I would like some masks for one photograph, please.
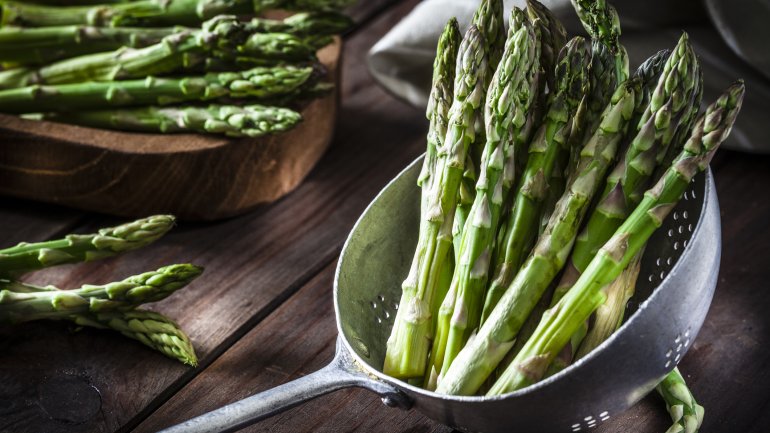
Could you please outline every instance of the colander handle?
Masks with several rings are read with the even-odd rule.
[[[356,366],[350,354],[338,337],[335,357],[329,365],[315,372],[295,380],[222,407],[161,431],[160,433],[207,433],[235,431],[289,409],[314,398],[343,388],[358,387],[368,389],[380,395],[384,403],[390,406],[409,408],[411,404],[407,396],[396,388],[384,382],[370,377]]]

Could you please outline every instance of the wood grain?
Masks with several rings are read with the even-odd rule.
[[[62,204],[82,209],[130,217],[161,213],[171,213],[188,220],[211,220],[240,214],[262,203],[273,201],[294,189],[315,164],[328,147],[334,130],[339,93],[333,92],[327,96],[311,101],[301,110],[303,121],[288,132],[267,137],[231,139],[214,135],[190,134],[150,134],[113,131],[57,123],[28,120],[8,115],[0,115],[0,133],[6,137],[0,152],[0,194]],[[337,83],[341,45],[339,40],[319,51],[319,60],[327,67],[330,81]]]

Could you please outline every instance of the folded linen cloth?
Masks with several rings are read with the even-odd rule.
[[[766,125],[770,117],[770,81],[742,61],[723,41],[718,33],[709,23],[700,0],[649,0],[643,3],[632,0],[619,0],[613,2],[620,16],[623,32],[621,40],[628,50],[632,70],[650,55],[663,48],[674,46],[682,29],[688,32],[702,64],[706,86],[704,93],[704,106],[711,102],[735,79],[742,78],[746,81],[747,92],[741,114],[725,147],[754,153],[770,153],[770,127]],[[478,4],[478,0],[424,0],[388,33],[371,48],[367,59],[370,72],[378,82],[396,96],[417,107],[426,107],[430,88],[431,69],[438,37],[449,17],[457,17],[462,29],[466,29]],[[585,34],[569,0],[542,0],[562,21],[570,34]],[[505,0],[506,18],[513,6],[525,7],[525,0]]]

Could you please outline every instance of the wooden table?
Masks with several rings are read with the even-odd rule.
[[[316,370],[331,359],[336,333],[332,303],[332,275],[341,246],[355,219],[384,184],[423,150],[426,125],[423,113],[398,102],[373,83],[363,62],[367,49],[415,5],[417,1],[366,0],[352,11],[359,26],[345,37],[343,100],[336,136],[330,151],[296,191],[274,204],[234,219],[208,224],[182,223],[160,242],[138,252],[109,260],[33,273],[31,281],[53,283],[66,287],[86,282],[103,283],[171,263],[190,262],[207,267],[204,275],[187,289],[151,307],[177,320],[190,334],[201,360],[199,368],[189,368],[112,332],[84,329],[77,332],[61,324],[40,322],[0,328],[0,432],[151,432]],[[702,331],[680,366],[699,400],[707,409],[703,432],[770,432],[770,292],[765,278],[770,277],[770,200],[770,158],[722,151],[712,165],[716,177],[723,218],[723,260],[715,299]],[[376,396],[360,390],[346,390],[318,399],[251,427],[244,431],[297,432],[321,431],[398,432],[446,432],[450,430],[413,411],[385,408]],[[118,222],[112,218],[31,202],[3,199],[0,208],[0,244],[7,245],[22,241],[41,241],[73,231],[85,232]],[[596,429],[603,432],[663,432],[670,424],[662,402],[653,394],[632,409]]]

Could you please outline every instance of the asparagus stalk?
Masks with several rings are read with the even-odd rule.
[[[606,302],[595,311],[592,328],[588,330],[584,340],[575,340],[574,335],[570,344],[574,358],[578,359],[584,357],[605,340],[621,325],[628,300],[634,295],[636,281],[640,270],[642,252],[639,252],[631,261],[627,268],[611,283],[605,288]],[[651,178],[655,179],[659,178],[671,163],[675,155],[672,151],[681,149],[690,133],[700,107],[700,102],[702,95],[702,70],[699,69],[699,76],[693,102],[689,112],[683,116],[682,120],[676,127],[676,133],[673,139],[673,145],[668,146],[669,155],[658,168]],[[639,68],[636,75],[643,76],[657,69],[663,69],[663,63],[660,58],[669,54],[662,51],[652,57]],[[646,92],[645,100],[649,102],[651,90]],[[570,364],[573,358],[568,358],[563,368]],[[652,62],[658,62],[660,65],[651,65]],[[578,347],[577,342],[580,346],[575,354],[574,349]],[[567,283],[574,284],[574,280]]]
[[[140,309],[128,309],[130,310],[102,311],[97,313],[87,312],[69,315],[56,316],[55,319],[69,320],[80,326],[88,326],[103,329],[113,329],[128,337],[139,341],[171,358],[175,359],[192,366],[197,366],[197,357],[189,338],[174,321],[159,313]],[[68,293],[53,286],[40,287],[23,284],[6,284],[4,289],[18,293],[58,292]],[[1,284],[9,281],[0,280]]]
[[[123,46],[134,48],[140,48],[157,43],[165,37],[185,29],[182,27],[150,28],[137,28],[133,27],[119,28],[102,28],[98,27],[73,25],[69,26],[45,27],[39,28],[5,27],[0,28],[0,62],[16,64],[42,64],[65,58],[101,52],[114,50]]]
[[[605,0],[571,0],[574,7],[584,27],[590,36],[604,45],[615,57],[615,71],[618,84],[628,78],[628,58],[625,50],[619,40],[621,33],[620,23],[618,15],[615,9]]]
[[[77,314],[67,318],[78,325],[118,331],[126,337],[136,340],[149,347],[169,357],[194,367],[199,363],[191,342],[189,338],[179,326],[174,321],[163,315],[155,312],[139,309],[134,309],[127,311],[121,311]]]
[[[463,230],[461,244],[450,290],[454,291],[455,301],[447,335],[446,347],[443,351],[443,362],[441,373],[445,372],[480,321],[482,302],[489,271],[490,262],[502,206],[511,184],[511,167],[515,167],[514,141],[527,138],[518,136],[526,125],[527,111],[536,96],[533,86],[539,69],[537,39],[524,11],[514,7],[510,21],[511,25],[503,56],[492,80],[485,105],[486,141],[481,161],[481,170],[475,187],[476,193],[467,221]]]
[[[556,162],[553,179],[560,188],[549,188],[546,204],[546,210],[557,201],[564,189],[564,179],[575,176],[573,172],[577,167],[578,153],[584,144],[591,136],[598,126],[603,110],[609,102],[618,84],[626,79],[628,75],[628,69],[627,57],[625,62],[624,78],[618,82],[615,67],[615,58],[606,46],[594,40],[592,44],[591,60],[588,74],[589,86],[589,92],[584,95],[574,115],[567,145],[571,154],[565,154]],[[547,223],[549,212],[543,212],[543,217]],[[566,172],[566,175],[562,175],[562,171]]]
[[[471,395],[475,393],[500,362],[513,345],[515,336],[565,262],[568,253],[572,246],[577,230],[590,202],[613,158],[633,112],[634,101],[639,85],[638,80],[629,80],[619,87],[603,114],[600,126],[581,151],[577,175],[570,180],[568,189],[559,201],[545,231],[538,241],[532,253],[476,335],[459,354],[438,386],[437,392],[458,395]]]
[[[447,132],[449,111],[453,98],[454,88],[455,68],[461,37],[458,21],[453,17],[447,23],[439,39],[433,69],[433,83],[426,114],[429,121],[429,128],[427,138],[427,148],[418,182],[421,189],[421,214],[426,215],[431,202],[431,194],[433,183],[437,176],[436,169],[438,158],[438,150],[444,146],[444,141]],[[445,265],[442,269],[442,276],[439,280],[431,308],[432,320],[437,322],[439,315],[440,303],[445,297],[451,281],[454,266]],[[421,227],[421,232],[428,229],[429,220],[422,218],[420,223],[426,227]],[[431,359],[437,356],[436,350],[437,346],[434,341]],[[427,383],[429,378],[425,377],[422,382]],[[414,259],[418,260],[419,255],[415,254]],[[432,328],[436,329],[437,324],[433,323]]]
[[[313,74],[313,67],[281,66],[279,67],[258,67],[239,72],[211,73],[199,77],[167,78],[148,77],[144,79],[109,82],[94,82],[52,85],[36,85],[15,89],[0,90],[0,111],[8,113],[29,113],[45,111],[63,111],[109,107],[165,105],[188,101],[208,101],[224,97],[269,100],[284,96],[292,95],[307,83]]]
[[[637,107],[631,121],[632,126],[638,124],[650,100],[650,95],[658,83],[658,79],[668,57],[668,51],[661,51],[644,62],[633,74],[641,80],[641,89],[640,96],[637,100]],[[573,335],[568,343],[554,360],[547,372],[547,377],[557,373],[571,364],[581,343],[588,333],[588,324],[584,323]],[[571,256],[567,268],[556,288],[551,300],[551,306],[555,305],[576,280],[579,275],[572,262]],[[598,52],[604,53],[604,62],[599,62],[605,71],[608,69],[609,50],[602,44],[594,43],[594,55]],[[592,238],[588,238],[600,243],[594,248],[598,249],[602,242],[606,242],[607,238]],[[585,237],[583,232],[578,238],[578,245]],[[597,211],[593,209],[589,222]],[[612,174],[609,179],[617,178],[617,174]],[[635,136],[638,131],[634,131],[630,136]],[[616,166],[615,172],[619,169],[620,164]],[[612,77],[614,73],[607,76]]]
[[[409,273],[402,286],[402,296],[390,338],[388,340],[383,372],[397,378],[424,377],[433,331],[434,320],[430,308],[436,295],[443,267],[450,263],[451,233],[459,187],[469,146],[476,138],[473,122],[484,98],[487,64],[482,35],[473,24],[460,44],[455,80],[454,98],[450,111],[447,135],[438,153],[436,168],[436,178],[431,182],[430,201],[423,216],[415,256]]]
[[[202,273],[202,268],[188,264],[165,266],[155,271],[133,276],[122,281],[101,285],[86,285],[74,290],[56,290],[41,288],[14,281],[5,281],[0,284],[0,322],[13,323],[45,319],[59,319],[66,318],[74,314],[95,313],[132,309],[141,304],[161,300],[183,287]]]
[[[447,132],[449,109],[452,102],[454,90],[454,77],[458,51],[461,39],[461,35],[457,19],[452,17],[447,23],[438,41],[436,56],[434,60],[433,69],[432,88],[430,93],[426,115],[429,121],[429,128],[427,136],[427,148],[422,167],[418,180],[418,184],[422,189],[422,208],[424,212],[427,207],[431,182],[435,177],[436,162],[438,158],[437,149],[443,146],[443,142]]]
[[[552,13],[552,12],[541,3],[536,0],[527,0],[527,11],[529,16],[539,33],[540,38],[542,42],[541,57],[540,61],[546,78],[541,83],[547,85],[551,92],[556,91],[556,77],[555,72],[558,61],[559,53],[567,42],[566,31],[561,23]]]
[[[502,56],[506,42],[506,35],[503,11],[503,0],[482,0],[474,14],[472,22],[479,30],[482,34],[485,42],[484,47],[488,62],[487,86],[489,84]]]
[[[545,120],[536,133],[529,148],[529,155],[526,166],[519,181],[519,187],[514,199],[513,206],[506,225],[506,231],[496,259],[494,277],[486,295],[483,308],[482,323],[487,318],[510,283],[534,242],[548,187],[548,183],[558,161],[568,154],[567,143],[572,120],[581,97],[587,89],[586,63],[588,59],[587,45],[583,38],[577,37],[571,40],[561,52],[556,72],[557,76],[558,89],[552,94]]]
[[[740,81],[731,86],[718,100],[707,108],[706,113],[699,118],[683,150],[653,188],[649,189],[640,203],[607,243],[598,252],[575,284],[557,304],[546,312],[534,334],[491,389],[487,395],[499,395],[517,390],[540,380],[556,354],[562,349],[573,334],[605,300],[602,288],[614,280],[638,253],[676,204],[694,176],[706,168],[715,151],[729,133],[740,108],[744,92],[744,84]]]
[[[580,359],[589,353],[619,328],[622,323],[627,303],[634,294],[637,280],[640,270],[642,251],[635,256],[617,278],[604,288],[606,302],[597,308],[592,325],[577,351],[574,359]]]
[[[697,432],[701,425],[703,420],[705,411],[703,407],[696,402],[678,368],[674,368],[656,388],[658,392],[665,400],[667,409],[672,419],[673,424],[665,433]]]
[[[42,120],[49,120],[99,128],[146,132],[174,133],[185,132],[220,134],[232,137],[257,137],[286,131],[294,127],[302,119],[300,114],[287,108],[257,105],[240,106],[230,105],[210,105],[206,107],[183,106],[161,107],[148,107],[53,113],[46,113],[26,117]]]
[[[597,126],[602,112],[608,103],[618,85],[628,79],[629,73],[628,59],[625,49],[621,46],[619,47],[620,65],[618,65],[618,56],[614,56],[605,45],[592,41],[591,70],[589,76],[591,91],[586,101],[587,105],[583,139],[589,138]]]
[[[176,219],[170,215],[156,215],[113,227],[100,229],[97,233],[89,234],[70,234],[62,239],[36,243],[21,243],[14,247],[0,249],[0,273],[23,272],[63,264],[90,261],[112,256],[143,247],[157,240],[172,228]]]
[[[461,185],[452,232],[455,255],[459,253],[462,231],[468,218],[475,194],[476,175],[481,169],[481,161],[485,140],[485,122],[483,110],[478,110],[473,121],[476,138],[469,148]],[[487,59],[487,72],[485,78],[484,88],[488,89],[491,80],[500,60],[503,51],[506,38],[503,16],[503,0],[482,0],[475,12],[472,21],[482,34],[484,42],[483,46]]]
[[[45,6],[7,0],[0,0],[1,17],[0,24],[6,26],[45,27],[67,25],[86,25],[106,27],[189,25],[194,26],[221,14],[242,15],[255,15],[270,9],[307,10],[312,11],[321,10],[340,9],[350,4],[352,0],[141,0],[117,4],[105,4],[89,6]]]
[[[184,31],[194,31],[194,29],[181,26],[154,28],[118,27],[99,27],[80,25],[34,28],[10,27],[0,28],[0,62],[9,62],[13,64],[43,64],[62,59],[114,50],[124,47],[141,48],[160,42],[165,36]],[[253,18],[246,26],[248,33],[282,33],[304,38],[312,37],[314,40],[325,41],[324,37],[342,32],[352,25],[351,19],[337,11],[299,13],[280,21],[263,18]]]
[[[455,261],[458,264],[460,260],[461,245],[463,230],[468,219],[475,196],[476,172],[476,159],[469,154],[466,157],[465,167],[459,188],[457,204],[452,230],[452,239]],[[476,145],[478,141],[485,142],[483,135],[477,129],[474,145],[468,150],[474,152],[481,147]],[[483,114],[478,117],[484,118]],[[479,153],[479,162],[481,156]]]
[[[600,200],[578,238],[564,274],[555,292],[553,304],[557,302],[575,282],[599,249],[626,219],[630,212],[639,202],[656,166],[662,162],[662,157],[673,138],[681,115],[690,111],[692,94],[697,75],[697,61],[684,33],[673,53],[668,58],[640,123],[640,130],[630,144],[625,156],[608,177]],[[637,75],[641,76],[655,65],[649,64]]]
[[[285,61],[310,60],[314,50],[295,36],[277,33],[261,34],[250,34],[246,26],[230,16],[220,16],[204,23],[200,30],[184,31],[165,37],[158,43],[141,49],[122,48],[115,51],[93,54],[60,61],[38,68],[18,68],[0,72],[0,89],[22,87],[33,84],[58,84],[88,81],[111,81],[165,74],[180,70],[189,70],[201,66],[211,57],[227,60],[250,59],[261,65]]]

